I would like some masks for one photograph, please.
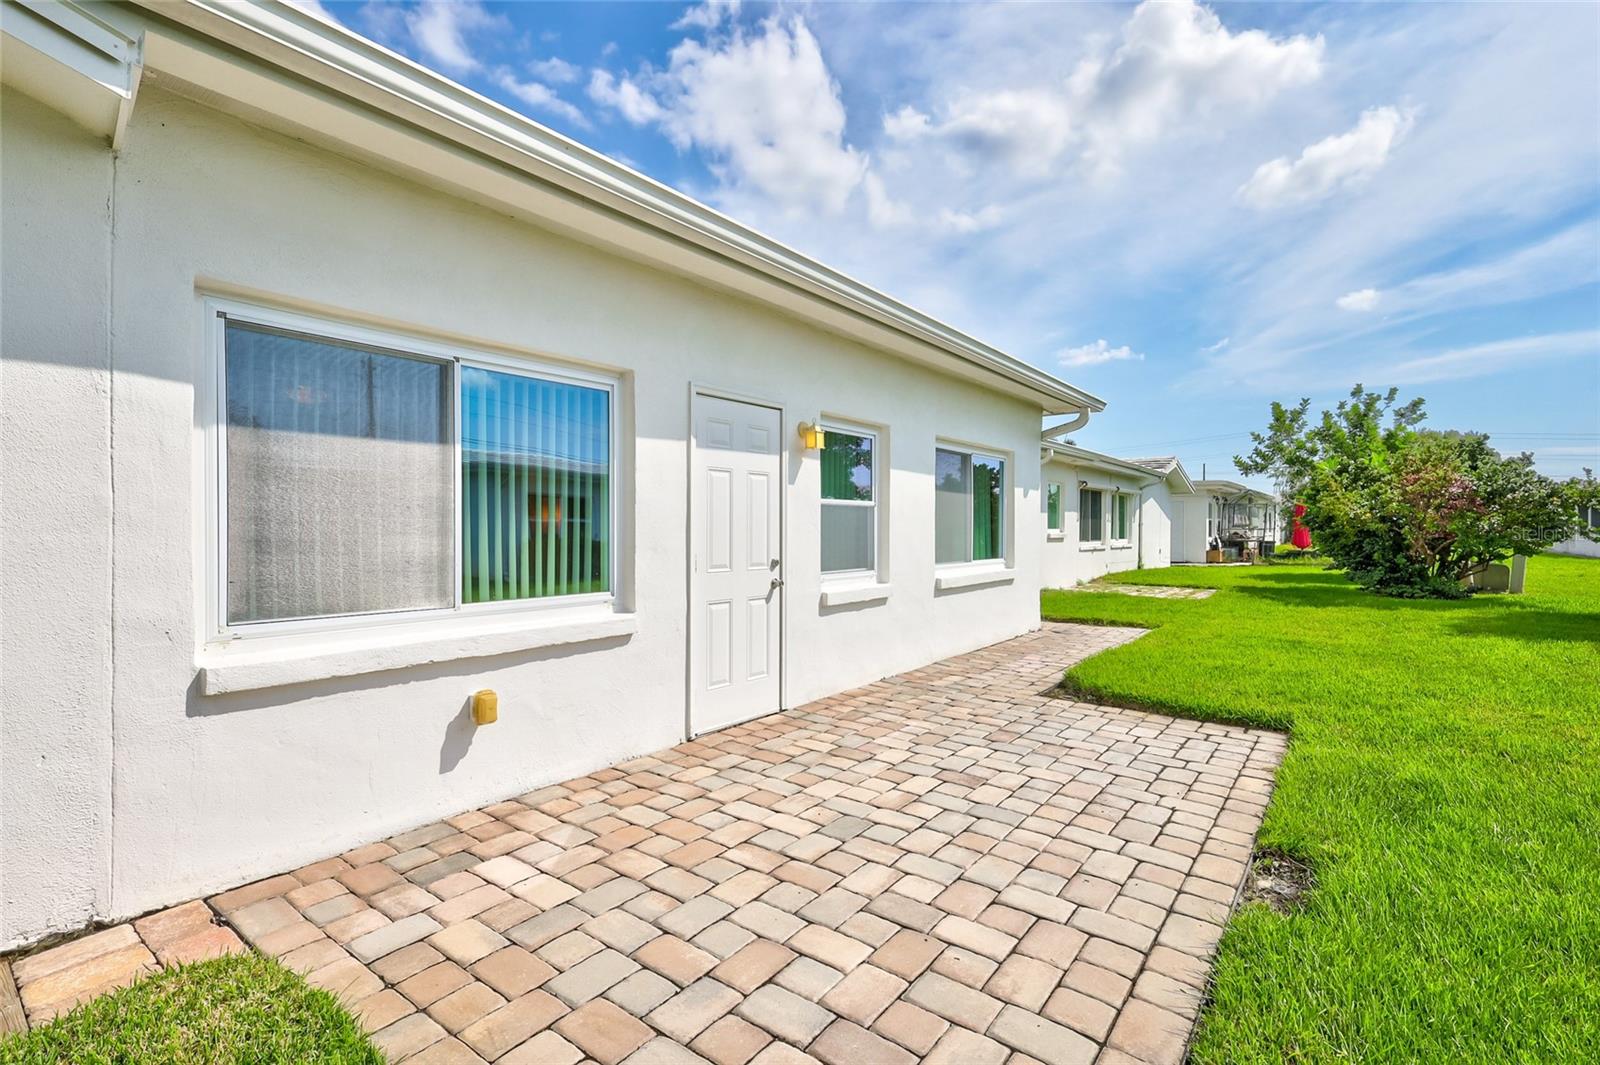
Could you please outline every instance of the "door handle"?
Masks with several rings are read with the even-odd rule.
[[[784,585],[784,580],[780,577],[772,577],[769,587],[769,590],[774,590],[782,588]]]

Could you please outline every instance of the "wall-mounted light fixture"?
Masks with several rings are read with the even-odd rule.
[[[825,446],[825,430],[819,425],[801,422],[798,428],[798,435],[803,450],[818,450]]]

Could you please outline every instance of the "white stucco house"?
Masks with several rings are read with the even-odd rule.
[[[1193,482],[1193,492],[1175,501],[1173,562],[1204,563],[1209,550],[1220,550],[1225,560],[1238,560],[1245,548],[1257,553],[1268,551],[1283,539],[1280,501],[1276,495],[1229,480],[1204,479]]]
[[[276,2],[4,3],[0,5],[3,308],[0,637],[0,949],[247,881],[416,825],[1036,628],[1047,535],[1042,475],[1140,498],[1131,526],[1113,525],[1103,558],[1167,557],[1150,503],[1173,479],[1071,452],[1040,464],[1042,417],[1067,414],[1081,424],[1103,402],[310,13]],[[498,722],[476,728],[467,703],[480,688],[498,693]]]
[[[1041,584],[1048,588],[1069,587],[1116,571],[1170,566],[1178,542],[1174,516],[1183,500],[1193,493],[1193,486],[1177,458],[1126,460],[1063,442],[1047,442],[1043,448],[1042,476],[1046,515],[1046,541],[1041,562]]]

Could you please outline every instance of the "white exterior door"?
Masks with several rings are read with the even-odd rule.
[[[697,394],[693,403],[693,451],[691,497],[690,735],[698,735],[780,710],[781,534],[781,416],[776,409]]]

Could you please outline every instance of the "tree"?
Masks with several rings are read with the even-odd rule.
[[[1575,481],[1564,484],[1538,474],[1528,454],[1506,457],[1493,450],[1485,434],[1429,431],[1417,428],[1426,417],[1421,397],[1400,405],[1396,388],[1382,394],[1366,391],[1359,383],[1346,399],[1312,423],[1307,399],[1292,408],[1274,402],[1266,432],[1252,433],[1253,449],[1234,461],[1242,473],[1272,475],[1289,503],[1303,502],[1309,510],[1302,520],[1311,530],[1321,551],[1363,587],[1389,595],[1450,597],[1461,595],[1464,578],[1514,554],[1530,554],[1578,532],[1578,510],[1587,490]]]

